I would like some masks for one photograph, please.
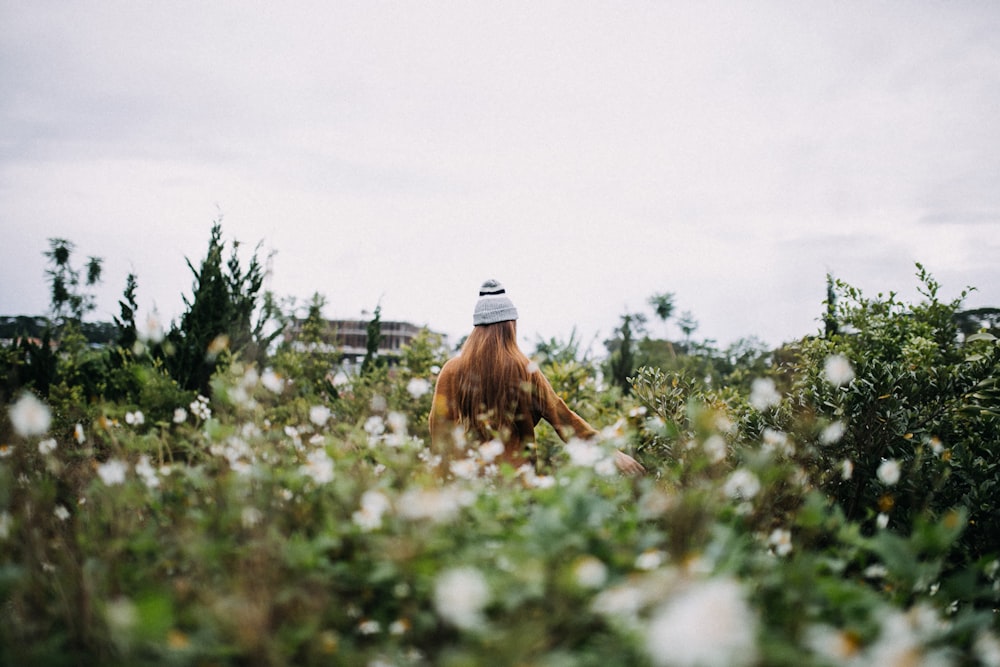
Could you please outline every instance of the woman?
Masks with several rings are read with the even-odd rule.
[[[436,445],[446,445],[453,441],[457,429],[473,436],[482,443],[497,438],[504,444],[504,451],[497,460],[517,467],[534,459],[534,427],[541,418],[547,420],[565,442],[574,437],[585,439],[593,437],[598,432],[567,406],[535,364],[523,354],[516,342],[517,311],[499,281],[487,280],[481,287],[473,318],[474,328],[466,340],[459,355],[449,360],[439,373],[429,419],[431,438]],[[643,466],[626,454],[616,450],[615,463],[622,472],[633,474],[644,472]]]

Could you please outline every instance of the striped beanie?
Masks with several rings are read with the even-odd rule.
[[[516,308],[505,293],[505,289],[499,281],[491,279],[483,283],[479,292],[479,299],[475,308],[473,320],[475,326],[490,324],[518,319],[518,314]]]

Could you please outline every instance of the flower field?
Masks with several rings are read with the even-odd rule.
[[[914,305],[867,298],[845,287],[838,332],[797,342],[772,355],[767,365],[721,385],[648,365],[635,369],[628,394],[603,382],[597,364],[585,359],[538,359],[557,391],[602,432],[598,440],[563,443],[541,426],[537,467],[496,466],[499,443],[456,442],[439,450],[429,446],[427,418],[436,371],[449,352],[421,341],[394,366],[380,366],[325,387],[325,368],[309,349],[283,349],[255,360],[224,352],[205,392],[184,391],[163,371],[149,341],[132,347],[126,367],[138,388],[121,400],[91,399],[72,382],[55,383],[43,397],[29,385],[12,397],[0,420],[0,662],[13,665],[968,665],[1000,665],[1000,545],[996,505],[1000,348],[991,333],[959,336],[952,323],[960,302],[941,303],[931,280],[926,302]],[[622,476],[611,462],[615,448],[632,453],[648,470],[643,477]]]

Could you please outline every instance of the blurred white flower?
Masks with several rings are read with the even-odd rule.
[[[53,438],[49,438],[39,442],[38,446],[39,452],[43,455],[47,455],[52,453],[57,447],[57,441]]]
[[[641,590],[635,586],[629,585],[622,585],[602,590],[591,603],[591,608],[594,612],[604,615],[619,616],[628,618],[636,616],[642,608],[644,601],[644,596]]]
[[[330,482],[334,476],[334,462],[329,457],[324,449],[315,449],[308,453],[306,464],[300,467],[300,471],[302,474],[312,478],[317,484],[324,484]]]
[[[331,416],[331,410],[326,406],[319,405],[315,406],[311,406],[309,412],[309,420],[315,425],[320,427],[324,426]]]
[[[77,423],[74,428],[74,437],[79,444],[84,444],[86,439],[84,430],[83,426],[79,423]]]
[[[105,617],[108,627],[117,638],[121,638],[120,635],[128,635],[139,620],[139,616],[138,611],[134,603],[129,599],[125,597],[119,597],[108,602],[105,608]]]
[[[661,566],[665,561],[666,555],[663,551],[650,549],[643,552],[637,557],[635,564],[636,569],[647,571],[653,570]]]
[[[134,412],[126,412],[125,416],[125,420],[127,424],[136,426],[143,425],[145,421],[144,414],[138,410]]]
[[[852,478],[853,473],[854,465],[852,461],[848,459],[844,459],[841,463],[841,478],[846,481]]]
[[[857,657],[860,651],[860,640],[855,634],[826,625],[817,625],[809,628],[805,634],[805,645],[815,654],[833,664],[854,664],[849,662]]]
[[[64,521],[68,519],[70,515],[69,511],[65,506],[60,504],[56,506],[54,510],[54,514],[59,520]]]
[[[203,420],[208,420],[211,416],[211,410],[209,406],[209,400],[206,396],[199,395],[189,406],[191,413],[195,415],[196,418]]]
[[[826,358],[824,365],[824,375],[827,381],[831,384],[838,387],[848,383],[854,378],[855,374],[852,366],[849,360],[843,354],[835,354]]]
[[[710,462],[714,463],[718,463],[725,459],[728,447],[726,441],[721,435],[713,434],[703,442],[703,448]]]
[[[430,520],[434,522],[446,522],[455,518],[462,508],[474,501],[474,493],[452,487],[446,487],[442,489],[410,489],[401,494],[397,501],[397,511],[401,517],[411,520]]]
[[[368,418],[364,425],[364,430],[369,434],[369,445],[375,445],[380,441],[385,432],[385,423],[381,416],[373,415]]]
[[[539,367],[538,363],[532,360],[526,365],[526,369],[529,374],[533,374],[539,371]]]
[[[942,442],[940,438],[936,436],[933,436],[929,438],[928,444],[931,446],[932,451],[939,456],[944,452],[944,447]]]
[[[794,447],[789,439],[787,434],[781,431],[768,427],[762,432],[763,451],[784,456],[792,456],[794,453]]]
[[[596,589],[602,587],[607,580],[608,571],[606,565],[599,559],[593,556],[584,556],[577,561],[573,568],[573,577],[579,587],[590,589]]]
[[[821,444],[831,445],[839,442],[842,438],[846,430],[846,428],[842,422],[838,421],[830,424],[821,432],[820,437]]]
[[[973,651],[976,656],[985,667],[1000,667],[1000,641],[993,633],[988,630],[981,630],[977,635],[973,647]]]
[[[250,506],[244,506],[241,511],[241,523],[245,529],[249,529],[259,524],[263,517],[262,513],[258,508]]]
[[[371,619],[365,619],[358,624],[357,630],[360,635],[371,635],[379,633],[381,630],[381,625],[377,620]]]
[[[103,483],[109,486],[118,485],[124,483],[127,470],[127,465],[122,460],[112,459],[97,466],[97,472]]]
[[[874,564],[867,567],[863,572],[863,576],[869,579],[881,579],[888,575],[888,570],[883,564]]]
[[[646,636],[646,648],[654,664],[672,667],[735,667],[754,664],[758,658],[756,640],[758,620],[746,601],[738,582],[728,579],[711,579],[703,582],[697,582],[674,597],[651,617]]]
[[[267,368],[261,376],[260,380],[264,387],[273,393],[280,394],[284,389],[284,379],[272,369]]]
[[[452,474],[458,477],[469,480],[478,477],[478,464],[474,459],[468,458],[450,461],[449,468]]]
[[[881,482],[889,486],[895,485],[899,481],[901,472],[899,462],[893,459],[882,461],[877,471],[877,476]]]
[[[756,378],[751,385],[751,392],[749,400],[751,406],[760,411],[776,406],[780,403],[781,397],[776,388],[774,381],[770,378]]]
[[[876,524],[878,528],[883,529],[887,527],[889,522],[889,518],[888,514],[883,513],[879,513],[876,518]]]
[[[6,458],[11,456],[14,451],[14,447],[10,445],[4,444],[0,444],[0,458]]]
[[[749,500],[756,496],[761,487],[760,482],[756,475],[743,467],[732,472],[727,479],[723,487],[724,493],[730,498],[742,500]]]
[[[423,378],[413,378],[408,381],[406,389],[413,398],[419,398],[427,394],[431,390],[431,385],[429,381]]]
[[[155,468],[150,463],[149,455],[144,454],[140,456],[139,462],[135,466],[135,470],[146,486],[151,489],[159,487],[160,481]]]
[[[433,598],[436,611],[445,621],[461,629],[471,630],[481,627],[484,622],[482,611],[490,600],[490,592],[486,580],[480,571],[472,567],[458,567],[441,573],[435,582]]]
[[[389,499],[384,493],[376,490],[368,490],[361,496],[359,509],[352,514],[352,521],[364,531],[370,531],[381,527],[384,513],[389,510],[391,506]]]
[[[775,528],[769,536],[768,543],[774,550],[775,554],[782,557],[788,555],[792,550],[791,532],[787,529]]]
[[[183,407],[179,407],[174,410],[173,419],[173,423],[178,424],[184,423],[187,419],[187,411]]]
[[[8,413],[14,430],[22,437],[28,437],[42,435],[48,431],[51,421],[51,413],[48,407],[31,393],[24,393],[9,409]]]
[[[488,463],[493,462],[496,458],[504,453],[505,448],[502,442],[497,439],[493,439],[479,446],[479,453],[483,460]]]
[[[154,345],[161,343],[165,337],[164,327],[157,311],[153,310],[142,320],[142,324],[138,329],[137,333],[141,340]]]

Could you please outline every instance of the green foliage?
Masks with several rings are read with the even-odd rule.
[[[212,227],[207,254],[197,270],[188,259],[188,266],[195,278],[191,300],[184,298],[186,309],[179,322],[169,332],[163,358],[170,374],[184,389],[205,393],[209,391],[211,377],[217,366],[227,358],[224,352],[246,356],[252,359],[260,359],[266,347],[259,344],[259,335],[264,326],[264,322],[253,323],[263,281],[263,270],[255,252],[246,268],[242,267],[237,254],[239,244],[234,241],[229,260],[223,263],[225,244],[222,239],[221,223],[215,222]]]
[[[463,446],[437,453],[425,445],[434,378],[448,355],[440,338],[425,330],[402,350],[399,365],[373,365],[332,385],[337,355],[323,343],[322,297],[314,295],[297,342],[282,342],[265,358],[223,349],[201,396],[179,384],[168,368],[169,355],[135,329],[135,280],[129,281],[117,320],[124,344],[109,353],[93,349],[69,326],[42,406],[18,392],[0,418],[0,664],[349,664],[726,665],[997,664],[1000,567],[995,511],[1000,347],[994,334],[963,331],[958,300],[942,302],[937,284],[921,269],[923,301],[913,306],[836,283],[836,328],[776,351],[747,340],[725,352],[686,339],[665,362],[629,370],[629,393],[600,381],[601,361],[582,356],[578,341],[540,341],[534,355],[557,392],[601,431],[600,438],[553,447],[546,473],[494,465],[489,447]],[[205,299],[220,298],[254,271],[204,267]],[[614,450],[632,451],[648,470],[640,479],[615,473]],[[3,363],[19,368],[21,354],[4,347]]]

